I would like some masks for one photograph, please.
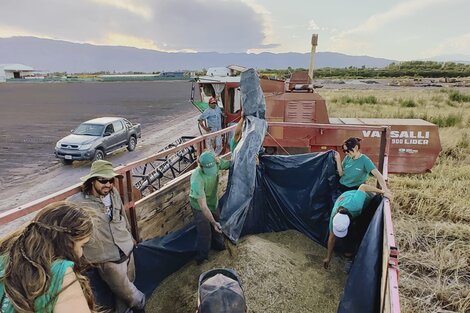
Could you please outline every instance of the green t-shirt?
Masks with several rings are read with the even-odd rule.
[[[233,136],[230,141],[229,145],[230,147],[230,151],[233,152],[238,144],[238,141],[235,141],[235,140],[234,136]]]
[[[217,190],[218,190],[219,174],[213,176],[205,175],[199,166],[192,174],[190,180],[190,192],[189,196],[190,202],[190,206],[196,210],[201,210],[197,200],[205,197],[208,207],[211,211],[211,212],[215,213],[217,208],[218,203]],[[221,159],[218,165],[218,170],[225,170],[230,168],[230,161],[225,160]]]
[[[372,170],[377,169],[373,163],[366,155],[362,154],[358,159],[353,159],[348,156],[345,157],[342,163],[344,173],[340,179],[340,183],[345,186],[349,187],[353,187],[358,186],[366,182],[367,179]]]
[[[340,206],[346,208],[350,213],[353,218],[357,217],[361,214],[364,207],[371,198],[372,197],[368,193],[361,190],[350,190],[352,191],[347,191],[341,194],[337,200],[336,200],[331,212],[329,226],[331,233],[332,229],[332,224],[333,218],[337,211]]]
[[[74,267],[74,262],[66,260],[57,260],[52,263],[51,268],[52,277],[50,283],[48,291],[44,294],[36,298],[34,304],[35,308],[35,312],[52,313],[55,305],[58,299],[58,295],[61,290],[65,273],[68,267]],[[9,299],[4,293],[4,285],[2,279],[4,275],[4,257],[0,257],[0,299],[4,300],[0,304],[0,312],[5,313],[13,313],[15,312],[14,308]]]

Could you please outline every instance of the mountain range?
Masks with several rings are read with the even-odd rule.
[[[309,65],[310,53],[262,53],[258,54],[205,52],[201,53],[170,53],[147,49],[119,46],[106,46],[76,43],[66,41],[46,39],[34,37],[11,37],[9,38],[0,38],[0,64],[21,63],[42,71],[76,73],[107,71],[112,72],[152,72],[186,70],[196,71],[216,66],[225,66],[233,64],[261,69],[307,68]],[[331,67],[340,68],[352,66],[357,67],[384,67],[395,61],[389,59],[366,56],[354,56],[332,52],[317,52],[315,58],[315,68]]]

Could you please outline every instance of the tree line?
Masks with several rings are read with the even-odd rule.
[[[354,67],[337,68],[325,67],[314,70],[314,78],[385,78],[408,77],[419,77],[434,78],[447,77],[451,78],[466,77],[470,77],[470,65],[461,63],[451,62],[419,61],[405,61],[407,62],[392,63],[384,68]],[[285,78],[289,77],[292,72],[297,71],[306,71],[309,69],[301,68],[293,68],[289,67],[286,69],[270,69],[260,70],[260,74],[272,77]]]

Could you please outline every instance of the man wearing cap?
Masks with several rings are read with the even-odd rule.
[[[122,201],[118,192],[114,185],[118,177],[123,177],[114,171],[111,163],[104,160],[98,160],[92,163],[90,173],[82,178],[82,192],[69,198],[69,200],[93,209],[96,214],[93,217],[94,227],[91,239],[84,247],[84,255],[89,262],[95,265],[100,276],[107,284],[115,296],[115,313],[132,311],[137,312],[142,312],[145,304],[145,295],[135,287],[132,282],[135,277],[135,270],[133,252],[135,242],[130,231],[130,225],[124,210]]]
[[[211,97],[209,100],[209,107],[202,113],[198,119],[199,125],[207,132],[215,132],[221,130],[222,126],[222,119],[223,113],[219,106],[217,105],[217,101],[215,97]],[[220,135],[215,138],[215,152],[218,156],[222,150],[222,139]],[[209,145],[213,150],[213,142],[212,139],[209,143]],[[207,121],[205,126],[204,121]]]
[[[199,278],[198,297],[198,308],[197,313],[245,313],[247,310],[244,293],[241,284],[240,280],[235,270],[227,268],[216,268],[201,274]]]
[[[197,230],[197,249],[198,253],[196,259],[198,265],[208,258],[208,254],[212,243],[213,248],[217,250],[222,250],[225,248],[222,235],[221,226],[218,221],[219,217],[218,206],[218,194],[219,170],[226,170],[230,168],[230,161],[217,158],[212,151],[205,151],[200,156],[198,160],[199,165],[192,174],[190,180],[190,190],[189,199],[193,214],[193,220]]]
[[[384,197],[390,198],[391,194],[387,191],[382,190],[366,184],[362,184],[357,190],[353,190],[342,193],[336,201],[331,211],[329,227],[329,235],[327,247],[327,256],[323,261],[325,268],[328,268],[332,257],[336,237],[340,238],[344,238],[345,248],[346,249],[345,256],[351,258],[354,252],[357,238],[357,233],[362,230],[357,228],[368,227],[359,221],[362,219],[365,220],[370,219],[374,212],[364,212],[364,208],[371,198],[368,192],[372,192],[384,195]]]

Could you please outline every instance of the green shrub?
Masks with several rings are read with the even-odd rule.
[[[404,107],[415,107],[417,106],[415,101],[412,99],[404,99],[406,100],[400,99],[400,101],[399,101],[401,106]]]
[[[451,101],[462,102],[470,102],[470,96],[463,94],[456,90],[452,90],[450,91],[449,92],[449,98]]]
[[[445,116],[441,115],[435,116],[426,117],[428,116],[422,116],[421,118],[430,122],[437,125],[439,127],[450,127],[455,126],[460,123],[462,122],[462,114],[452,114],[452,113]]]

